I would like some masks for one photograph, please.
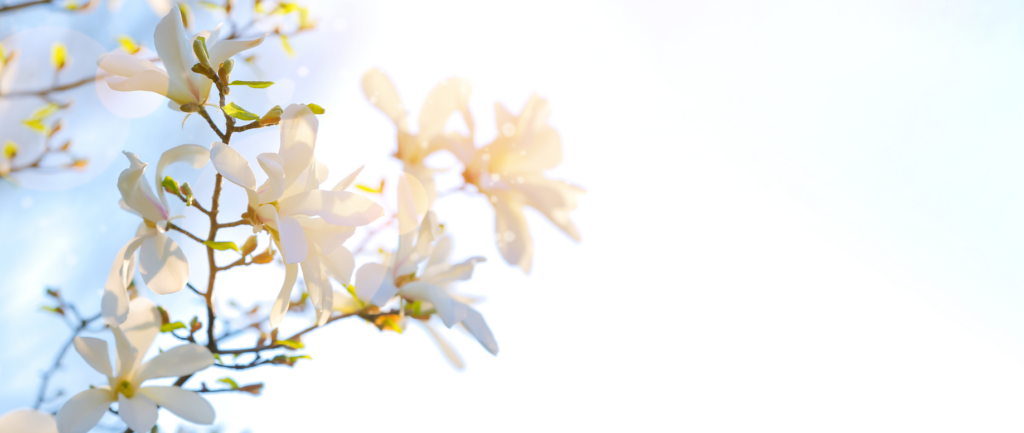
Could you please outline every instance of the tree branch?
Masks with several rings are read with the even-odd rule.
[[[34,0],[28,2],[0,7],[0,13],[10,12],[34,6],[49,4],[53,4],[53,0]]]
[[[61,361],[70,347],[81,332],[85,330],[88,325],[101,317],[101,313],[91,317],[82,319],[79,324],[73,331],[71,336],[63,346],[59,352],[52,365],[43,375],[42,382],[40,386],[36,401],[33,408],[38,410],[44,402],[47,388],[50,380],[60,366]]]
[[[172,229],[182,233],[186,235],[190,238],[200,243],[204,243],[204,240],[172,223],[168,222],[167,225],[168,229]]]

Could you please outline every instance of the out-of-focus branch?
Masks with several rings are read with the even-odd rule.
[[[34,6],[44,5],[48,4],[52,4],[54,0],[34,0],[23,3],[4,6],[0,7],[0,14],[10,12],[27,8]]]
[[[45,401],[46,392],[50,380],[60,366],[63,358],[74,341],[82,331],[83,331],[93,322],[100,318],[101,314],[86,318],[78,316],[77,310],[61,301],[61,305],[74,313],[79,322],[73,330],[72,335],[62,347],[58,353],[51,366],[43,375],[36,401],[32,408],[38,410]]]

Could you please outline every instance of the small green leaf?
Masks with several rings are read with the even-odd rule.
[[[239,386],[236,381],[229,377],[223,377],[225,378],[218,379],[217,382],[224,383],[230,386],[231,388],[229,389],[235,390],[239,389]]]
[[[251,88],[265,88],[269,87],[275,83],[268,81],[250,81],[234,80],[228,84],[232,86],[237,85],[243,85],[247,86]]]
[[[165,324],[160,327],[160,332],[164,333],[171,332],[177,329],[185,329],[186,325],[179,321],[176,322]]]
[[[293,350],[304,348],[304,344],[300,342],[288,340],[283,340],[275,342],[278,345],[285,346]]]
[[[215,250],[222,251],[230,249],[240,253],[239,249],[235,243],[231,241],[204,241],[203,244]]]
[[[218,363],[222,363],[222,361],[220,355],[216,353],[214,353],[212,354],[214,358]]]
[[[246,110],[232,102],[227,105],[223,108],[225,113],[232,117],[237,119],[249,121],[254,120],[258,120],[259,116],[253,113]]]
[[[311,104],[307,104],[307,105],[313,113],[319,115],[324,114],[325,110],[320,106],[316,104],[310,103]]]
[[[58,307],[42,306],[41,309],[45,311],[57,314],[64,315],[64,312],[62,308]]]

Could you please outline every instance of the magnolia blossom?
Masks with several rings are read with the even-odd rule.
[[[376,69],[372,69],[364,74],[362,85],[365,94],[369,101],[395,122],[398,133],[398,146],[394,156],[403,162],[405,172],[415,175],[427,192],[428,203],[432,203],[436,195],[433,179],[433,170],[423,164],[425,158],[436,151],[444,149],[449,150],[461,158],[471,156],[474,149],[473,145],[474,123],[468,108],[468,100],[472,90],[469,81],[458,78],[451,78],[441,82],[429,94],[419,114],[419,128],[416,134],[411,133],[408,123],[407,113],[390,79],[382,72]],[[454,112],[461,113],[471,135],[466,137],[454,132],[444,133],[445,125]]]
[[[56,422],[54,416],[31,409],[19,409],[7,413],[0,417],[0,432],[7,433],[57,433],[58,431]]]
[[[177,217],[171,217],[164,190],[161,185],[164,171],[169,164],[180,162],[187,163],[197,169],[203,167],[209,160],[209,150],[201,146],[186,144],[170,149],[162,155],[156,170],[156,188],[160,195],[155,194],[143,177],[148,164],[141,162],[135,153],[124,151],[131,164],[118,178],[118,187],[122,195],[121,208],[143,218],[135,236],[121,249],[116,257],[106,284],[101,306],[103,316],[110,323],[123,323],[128,313],[128,298],[127,289],[133,278],[136,265],[136,251],[138,251],[138,266],[148,287],[157,294],[168,294],[177,292],[184,288],[189,279],[189,270],[186,257],[176,242],[165,233],[170,220]]]
[[[119,53],[111,53],[101,56],[97,62],[99,67],[116,76],[107,78],[107,82],[111,89],[118,91],[148,91],[160,94],[170,99],[169,107],[179,111],[184,104],[204,105],[209,97],[212,81],[205,76],[192,71],[192,66],[199,62],[193,51],[192,43],[197,35],[206,38],[210,64],[215,67],[236,54],[261,44],[265,37],[249,40],[220,40],[220,26],[211,32],[203,31],[190,38],[186,32],[178,6],[174,5],[159,23],[154,34],[155,47],[165,69],[161,69],[150,61]]]
[[[497,121],[499,136],[490,144],[478,150],[471,159],[466,161],[465,180],[487,195],[495,208],[496,220],[496,238],[499,249],[508,263],[518,266],[529,274],[533,252],[533,245],[523,211],[524,206],[534,207],[577,242],[580,238],[578,230],[569,218],[569,212],[576,208],[578,198],[584,191],[580,188],[565,182],[545,178],[543,172],[559,165],[562,159],[560,135],[547,123],[551,108],[546,100],[533,95],[519,116],[512,116],[501,104],[496,104]]]
[[[85,390],[74,396],[61,407],[56,416],[59,433],[85,433],[94,428],[112,403],[118,402],[118,415],[135,432],[148,432],[156,424],[158,406],[167,409],[184,419],[197,424],[212,424],[215,417],[213,406],[197,393],[174,386],[140,386],[149,379],[190,375],[214,364],[213,354],[206,348],[195,344],[186,344],[164,351],[146,362],[141,361],[159,332],[160,316],[152,301],[140,297],[131,301],[128,317],[122,325],[110,327],[115,337],[117,353],[115,369],[111,368],[106,341],[88,337],[76,337],[74,341],[75,349],[93,369],[107,376],[108,385]]]
[[[449,293],[448,285],[453,282],[470,278],[476,264],[486,260],[482,257],[473,257],[455,265],[448,262],[451,249],[451,241],[449,237],[439,238],[440,228],[436,215],[432,210],[427,210],[418,228],[400,235],[398,251],[384,262],[389,264],[366,263],[356,272],[354,298],[339,297],[339,301],[335,303],[335,308],[344,312],[356,311],[366,305],[384,306],[396,296],[412,301],[419,301],[424,305],[422,311],[433,310],[449,328],[459,323],[463,324],[485,348],[493,354],[497,354],[498,346],[488,326],[479,312]],[[407,186],[408,178],[401,178],[399,188],[399,212],[410,212],[411,205],[416,202],[413,190]]]
[[[281,141],[278,153],[263,153],[256,158],[269,179],[257,188],[256,178],[246,159],[232,147],[222,143],[213,143],[212,154],[213,165],[225,179],[244,188],[248,196],[250,221],[253,225],[254,233],[264,229],[270,232],[281,253],[286,266],[285,283],[271,314],[271,326],[276,327],[287,310],[289,297],[301,267],[311,299],[318,310],[318,323],[324,323],[330,317],[331,290],[320,290],[321,282],[326,281],[320,258],[331,253],[353,233],[354,227],[368,224],[383,215],[383,208],[362,195],[336,189],[330,191],[320,190],[319,185],[327,178],[327,168],[313,157],[319,120],[306,105],[292,104],[284,110],[280,121]]]

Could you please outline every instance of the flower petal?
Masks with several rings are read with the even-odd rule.
[[[277,328],[285,316],[288,310],[290,302],[290,296],[298,276],[298,265],[294,264],[287,264],[284,284],[272,308],[269,323],[272,329]]]
[[[383,208],[368,198],[359,194],[342,191],[311,190],[282,199],[279,203],[280,215],[292,215],[299,214],[320,216],[328,223],[341,226],[364,226],[383,216]]]
[[[514,124],[509,129],[515,132],[510,136],[506,136],[487,146],[493,156],[490,165],[493,172],[504,174],[508,172],[539,172],[556,167],[562,161],[562,149],[559,134],[547,123],[551,109],[547,101],[534,95],[528,102]],[[504,130],[507,126],[498,124],[499,131]]]
[[[423,275],[419,277],[420,280],[427,281],[433,284],[442,285],[455,281],[463,280],[467,280],[471,278],[475,265],[486,260],[484,257],[472,257],[463,262],[446,268],[442,267],[427,268]]]
[[[427,265],[427,273],[429,269],[434,266],[446,263],[450,255],[452,247],[452,237],[447,235],[440,238],[435,244]]]
[[[117,76],[126,77],[131,77],[146,71],[157,71],[162,73],[164,71],[148,60],[125,54],[119,53],[108,53],[100,56],[97,61],[97,66],[109,73]]]
[[[107,411],[111,403],[115,401],[114,393],[110,390],[105,388],[93,388],[81,392],[70,398],[59,410],[56,415],[57,428],[60,433],[86,433],[96,426]]]
[[[145,238],[139,251],[139,261],[141,274],[148,287],[157,294],[164,295],[178,292],[184,288],[189,279],[189,270],[187,260],[179,245],[164,233],[159,232],[154,235]]]
[[[318,127],[318,120],[312,112],[306,105],[292,104],[285,109],[280,121],[280,147],[278,153],[282,160],[286,179],[285,189],[297,181],[302,174],[313,164],[313,155]]]
[[[210,351],[206,347],[195,344],[186,344],[169,349],[158,355],[144,364],[136,382],[141,383],[146,380],[156,378],[189,375],[213,365],[214,359]]]
[[[158,334],[161,322],[161,317],[159,312],[152,301],[143,297],[137,297],[130,302],[128,317],[126,321],[120,325],[120,329],[131,346],[137,349],[140,354],[135,361],[135,371],[137,371],[143,358]]]
[[[453,113],[460,112],[463,116],[471,135],[475,132],[473,120],[468,110],[468,100],[472,91],[469,81],[461,78],[450,78],[443,81],[432,90],[425,101],[419,116],[419,127],[418,136],[423,140],[429,140],[441,133]]]
[[[399,131],[408,131],[407,114],[395,89],[390,79],[384,73],[377,69],[371,69],[364,74],[362,82],[362,86],[364,93],[368,100],[386,115],[391,118],[398,128]]]
[[[233,183],[247,189],[256,189],[256,180],[247,160],[235,149],[221,142],[216,142],[212,144],[210,152],[211,159],[215,168],[224,178]]]
[[[547,179],[539,175],[528,175],[525,182],[520,183],[516,188],[522,195],[526,204],[536,209],[545,215],[548,219],[576,241],[580,241],[580,235],[578,229],[569,217],[569,213],[577,207],[578,199],[585,191],[580,188],[565,182]]]
[[[320,249],[320,254],[329,254],[339,247],[355,233],[355,227],[334,225],[327,222],[321,218],[314,218],[302,215],[297,215],[293,217],[300,222],[306,234],[308,244],[316,244]]]
[[[450,327],[457,323],[453,301],[451,297],[445,289],[439,286],[420,281],[414,281],[402,286],[399,291],[402,296],[412,299],[430,302],[436,310],[438,315],[447,327]]]
[[[96,371],[109,377],[113,376],[109,357],[108,348],[106,341],[100,339],[89,337],[76,337],[73,341],[76,350],[89,365]]]
[[[125,203],[149,221],[156,222],[165,220],[169,217],[166,209],[162,206],[150,188],[148,183],[144,182],[143,175],[148,164],[141,162],[136,154],[127,151],[123,152],[130,161],[130,167],[122,171],[118,178],[118,188]]]
[[[203,103],[212,83],[209,79],[191,71],[192,65],[196,63],[191,44],[182,20],[180,9],[175,4],[171,9],[157,25],[154,35],[155,48],[167,72],[170,86],[167,96],[179,104],[192,103]]]
[[[362,302],[369,303],[374,300],[382,287],[387,275],[387,266],[376,263],[365,263],[356,272],[355,281],[356,295]],[[396,293],[388,293],[386,298],[389,299]]]
[[[136,237],[127,243],[119,252],[115,258],[112,268],[105,286],[105,291],[101,301],[101,312],[107,323],[115,325],[126,321],[129,311],[129,298],[127,292],[127,288],[130,284],[135,272],[136,251],[143,243],[145,237]]]
[[[56,422],[54,416],[31,409],[21,409],[12,411],[0,417],[0,431],[7,433],[57,433],[58,431]]]
[[[419,227],[420,217],[426,213],[429,208],[427,194],[421,183],[414,175],[407,173],[403,173],[399,178],[397,189],[398,201],[398,206],[397,217],[399,221],[399,233],[402,235],[413,232]]]
[[[141,393],[137,393],[132,398],[128,398],[123,394],[118,394],[118,413],[121,418],[133,431],[140,432],[149,432],[157,422],[157,405],[145,395]]]
[[[168,0],[147,0],[147,2],[153,12],[159,16],[167,15],[171,9],[171,2]]]
[[[215,419],[215,411],[210,403],[196,392],[185,390],[176,386],[154,386],[140,388],[140,392],[145,395],[156,404],[170,411],[180,417],[190,422],[203,425],[211,425]]]
[[[323,266],[328,275],[339,282],[346,284],[350,283],[355,266],[354,258],[351,252],[346,247],[340,247],[328,254],[323,256]]]
[[[282,257],[286,265],[305,261],[308,253],[308,246],[303,229],[299,221],[292,217],[288,216],[280,216],[277,222],[277,228],[279,237],[279,241],[278,245],[281,251]]]
[[[509,194],[497,193],[491,195],[495,209],[496,219],[496,241],[502,255],[508,263],[519,267],[528,275],[531,267],[533,247],[523,210],[521,203],[513,200]]]
[[[467,306],[467,316],[460,322],[492,355],[497,355],[499,350],[495,339],[491,331],[480,313],[476,310]]]
[[[451,344],[442,336],[427,322],[419,320],[413,320],[413,322],[421,325],[433,339],[452,366],[458,370],[462,370],[465,368],[465,364],[461,357]]]
[[[285,182],[284,163],[278,154],[270,153],[262,153],[257,158],[258,162],[268,177],[265,183],[258,189],[259,197],[258,203],[269,203],[278,200],[283,194],[285,190]]]
[[[353,184],[358,174],[366,167],[363,165],[347,176],[337,184],[331,191],[342,191],[346,189]]]
[[[261,36],[260,38],[248,40],[219,40],[208,47],[209,59],[212,65],[216,66],[235,55],[241,52],[255,47],[261,44],[264,40],[266,36]]]
[[[163,181],[165,168],[172,164],[182,162],[187,163],[196,169],[202,168],[210,159],[210,150],[202,146],[190,144],[186,144],[177,146],[166,151],[162,154],[156,169],[156,187],[159,192],[160,200],[166,210],[167,206],[167,201],[165,197],[165,192],[161,185]]]
[[[139,91],[146,91],[169,97],[169,80],[166,74],[162,71],[144,71],[127,78],[109,77],[106,80],[108,87],[113,90],[122,92]]]
[[[145,355],[136,348],[127,339],[120,327],[116,326],[110,328],[114,336],[116,349],[115,370],[116,372],[115,377],[133,377],[138,370],[134,368],[142,363],[138,361]]]

